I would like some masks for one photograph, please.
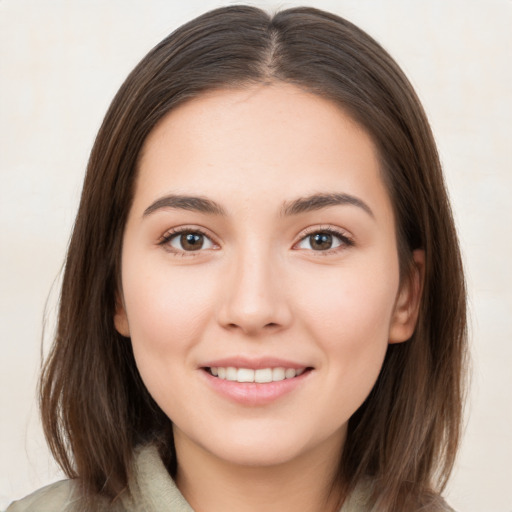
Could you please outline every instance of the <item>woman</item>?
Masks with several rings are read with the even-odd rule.
[[[91,155],[65,270],[56,340],[41,379],[41,410],[49,446],[70,479],[42,490],[12,505],[8,510],[189,510],[204,511],[231,510],[384,511],[449,510],[440,496],[452,468],[459,439],[466,349],[464,283],[456,235],[433,137],[419,101],[400,69],[381,47],[358,28],[337,16],[310,8],[289,9],[271,16],[253,7],[233,6],[209,12],[178,29],[147,55],[125,81],[107,113]]]

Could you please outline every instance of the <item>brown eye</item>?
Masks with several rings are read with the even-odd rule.
[[[328,231],[317,231],[306,236],[295,246],[299,249],[304,249],[316,251],[326,251],[340,247],[353,245],[350,239],[341,233],[332,233]]]
[[[310,236],[310,245],[313,250],[327,250],[332,248],[333,242],[333,236],[328,233],[317,233]]]
[[[204,243],[204,239],[203,235],[195,233],[184,234],[180,235],[180,242],[183,249],[189,251],[193,251],[201,249]]]
[[[211,249],[214,244],[207,236],[199,232],[187,231],[188,232],[177,233],[170,238],[168,244],[177,251],[183,251],[187,252],[198,251],[204,249]]]

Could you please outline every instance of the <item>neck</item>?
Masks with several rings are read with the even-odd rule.
[[[228,510],[237,510],[237,512],[295,512],[299,510],[305,512],[337,512],[341,496],[339,490],[333,486],[342,445],[338,436],[325,442],[323,446],[316,447],[314,451],[302,454],[291,461],[268,466],[251,466],[235,464],[221,459],[199,447],[175,428],[175,438],[178,466],[176,481],[178,487],[195,512],[224,512]]]

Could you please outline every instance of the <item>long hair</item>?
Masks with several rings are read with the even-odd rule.
[[[394,206],[401,277],[410,272],[413,249],[425,250],[425,280],[417,327],[410,341],[390,345],[379,377],[369,396],[349,421],[347,439],[340,459],[337,483],[347,493],[363,481],[371,482],[373,507],[380,511],[414,510],[442,491],[451,472],[460,437],[465,373],[466,343],[465,287],[458,243],[435,143],[425,114],[407,78],[386,51],[366,33],[341,17],[312,8],[293,8],[271,15],[255,7],[231,6],[213,10],[180,27],[159,44],[131,72],[111,104],[93,146],[65,266],[56,336],[40,380],[40,401],[45,434],[53,454],[69,477],[79,477],[84,497],[101,494],[113,500],[127,485],[135,446],[149,442],[156,443],[171,474],[177,469],[170,421],[148,393],[138,373],[130,344],[116,332],[113,321],[120,273],[120,257],[124,226],[131,206],[140,150],[151,129],[173,108],[210,90],[284,81],[335,102],[369,133],[378,149],[382,174]]]

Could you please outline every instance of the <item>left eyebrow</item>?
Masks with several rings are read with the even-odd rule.
[[[284,203],[281,212],[282,216],[290,216],[338,205],[350,205],[360,208],[373,218],[375,218],[372,210],[364,201],[354,196],[343,193],[329,193],[325,194],[321,193],[319,194],[315,194]]]

